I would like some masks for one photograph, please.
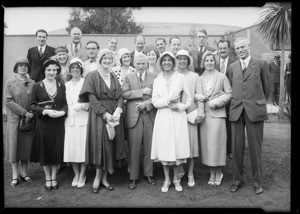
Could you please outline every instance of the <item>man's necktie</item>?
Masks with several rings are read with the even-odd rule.
[[[78,44],[75,44],[75,54],[79,53],[78,52]]]
[[[42,46],[39,50],[39,54],[41,57],[43,53],[42,48]]]
[[[246,65],[245,61],[242,60],[242,69],[243,75],[244,75],[247,68],[246,69]]]
[[[141,84],[143,83],[142,76],[142,74],[139,74],[139,80]]]
[[[225,62],[226,61],[222,60],[221,59],[220,68],[221,73],[225,73]]]

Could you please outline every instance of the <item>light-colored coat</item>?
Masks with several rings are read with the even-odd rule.
[[[218,108],[213,109],[208,107],[210,101],[205,103],[205,108],[201,108],[201,109],[205,109],[205,114],[209,114],[212,117],[222,117],[226,118],[226,112],[225,105],[231,100],[232,96],[232,92],[229,80],[228,79],[225,74],[215,71],[212,81],[213,90],[209,93],[205,90],[205,80],[206,70],[200,77],[199,84],[197,84],[196,94],[201,94],[209,98],[216,97],[213,101],[216,106],[217,104]],[[225,92],[226,95],[215,97],[221,93],[221,92]]]
[[[135,126],[138,119],[139,115],[141,112],[135,110],[137,101],[138,102],[144,102],[146,110],[149,111],[151,116],[152,122],[154,122],[156,111],[152,103],[151,96],[147,95],[143,95],[143,88],[146,87],[153,89],[153,84],[154,80],[157,76],[157,75],[148,71],[147,70],[145,76],[142,86],[138,80],[137,71],[134,71],[134,72],[126,74],[124,78],[123,87],[122,85],[123,92],[122,96],[124,100],[127,100],[126,115],[126,123],[128,128],[132,128]]]
[[[73,48],[72,43],[67,45],[66,44],[67,51],[68,49],[68,54],[72,56],[73,58],[77,57],[75,58],[79,58],[83,61],[81,62],[86,62],[84,61],[88,60],[88,52],[87,50],[81,42],[80,44],[80,48],[77,53],[78,54],[75,54],[75,50]]]
[[[270,82],[269,67],[267,62],[253,57],[251,57],[245,75],[242,74],[242,69],[240,61],[237,61],[230,65],[229,70],[229,79],[231,83],[232,87],[232,97],[229,115],[229,121],[237,121],[241,114],[243,109],[245,109],[247,115],[252,122],[264,121],[268,119],[267,109],[266,104],[266,100],[268,99],[270,90]]]
[[[154,106],[158,109],[155,120],[153,134],[152,142],[151,159],[155,160],[164,161],[175,161],[179,159],[184,159],[190,157],[190,151],[188,129],[188,123],[185,109],[186,110],[191,104],[191,98],[189,89],[188,84],[185,78],[182,74],[175,72],[171,78],[169,90],[166,85],[166,81],[163,76],[163,73],[160,73],[154,81],[152,98],[152,102]],[[179,103],[183,107],[181,112],[171,110],[168,106],[168,100],[171,98],[176,96],[182,92],[183,90],[187,98],[185,103]]]

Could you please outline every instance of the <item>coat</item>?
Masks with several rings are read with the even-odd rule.
[[[267,120],[268,116],[266,102],[269,96],[270,90],[270,82],[269,67],[267,62],[257,58],[251,57],[246,71],[243,77],[241,64],[239,60],[231,64],[229,68],[229,79],[232,86],[232,97],[229,114],[229,121],[237,121],[241,114],[243,109],[244,109],[251,122],[255,122]]]
[[[200,76],[199,84],[197,84],[197,87],[196,92],[200,94],[204,95],[209,98],[211,98],[215,97],[213,101],[213,102],[219,107],[214,109],[206,107],[200,109],[205,109],[205,114],[209,114],[210,116],[215,118],[218,117],[222,117],[226,118],[226,111],[225,107],[227,103],[231,100],[232,96],[232,92],[229,80],[228,79],[223,73],[217,72],[214,73],[212,83],[213,90],[209,93],[205,90],[205,71],[202,76]],[[220,94],[220,92],[225,92],[226,95],[222,96],[216,96]],[[208,101],[206,104],[205,102],[205,107],[209,103]]]
[[[40,57],[38,49],[38,46],[33,47],[29,49],[27,54],[27,58],[31,66],[31,70],[29,74],[31,79],[32,79],[36,82],[38,82],[43,79],[44,79],[44,75],[40,73],[40,70],[44,62],[52,56],[55,55],[55,48],[54,48],[50,46],[46,45],[45,50],[42,55],[41,57]]]
[[[123,92],[122,96],[124,100],[127,100],[126,117],[126,124],[128,128],[132,128],[135,126],[138,119],[139,115],[141,112],[135,110],[137,101],[138,102],[144,102],[146,110],[149,112],[153,123],[155,118],[156,110],[153,105],[152,103],[151,96],[143,94],[143,89],[144,87],[148,87],[153,90],[153,82],[157,75],[148,71],[144,71],[146,72],[144,80],[142,86],[138,80],[137,71],[135,71],[126,75],[125,74],[123,85]]]
[[[67,51],[68,49],[68,54],[72,56],[73,58],[77,57],[75,58],[79,58],[83,61],[81,62],[86,62],[84,61],[88,60],[88,52],[87,50],[81,42],[80,44],[80,48],[77,53],[76,55],[74,49],[73,51],[72,43],[67,45],[66,44]]]

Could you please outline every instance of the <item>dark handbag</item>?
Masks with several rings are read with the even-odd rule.
[[[27,121],[25,116],[21,118],[19,122],[19,126],[18,127],[19,131],[24,132],[33,132],[33,131],[35,127],[35,123],[34,119],[32,119],[28,121]]]

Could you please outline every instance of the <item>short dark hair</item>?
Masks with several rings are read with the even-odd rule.
[[[205,29],[201,29],[196,32],[201,32],[204,33],[207,37],[207,31]]]
[[[98,49],[100,49],[100,48],[99,44],[95,41],[93,40],[89,40],[86,44],[86,48],[88,44],[92,43],[96,44]]]
[[[46,35],[47,36],[48,36],[48,32],[47,34],[46,30],[42,29],[38,29],[40,30],[37,30],[35,35],[37,36],[39,32],[45,33]]]
[[[230,41],[225,39],[220,39],[217,44],[217,48],[219,45],[219,43],[225,43],[225,41],[228,45],[229,50],[230,48]]]
[[[180,40],[180,44],[181,43],[181,39],[178,37],[171,37],[169,40],[169,44],[171,44],[172,39],[176,39],[175,38]]]
[[[159,40],[163,40],[164,44],[167,44],[165,39],[161,37],[160,37],[156,39],[155,42],[155,43]]]

